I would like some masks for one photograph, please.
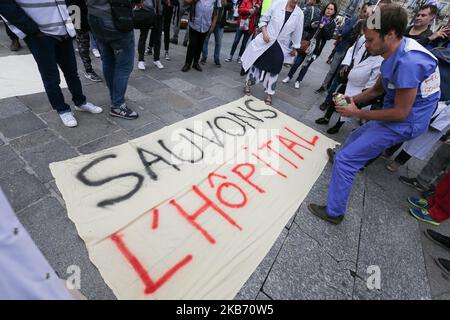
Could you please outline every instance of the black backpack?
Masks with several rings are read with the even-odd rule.
[[[109,0],[110,5],[113,19],[114,25],[118,31],[124,32],[128,32],[134,30],[133,13],[133,7],[130,0]]]

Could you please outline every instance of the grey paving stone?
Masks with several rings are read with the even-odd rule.
[[[158,120],[154,120],[154,121],[142,127],[136,129],[131,132],[131,136],[134,138],[140,137],[154,132],[163,128],[165,125],[164,123]]]
[[[130,78],[128,84],[145,94],[151,95],[151,93],[152,93],[159,90],[163,88],[168,88],[166,87],[168,86],[161,82],[151,78],[144,75],[143,76],[135,78]]]
[[[417,221],[408,214],[406,210],[397,207],[391,202],[385,201],[380,195],[384,191],[368,179],[364,205],[364,219],[361,229],[357,274],[366,279],[367,268],[372,265],[379,266],[381,274],[381,289],[383,296],[387,296],[393,299],[427,299],[431,298],[430,288],[427,279],[422,248],[420,244],[420,235]],[[355,296],[361,292],[368,291],[367,286],[359,286],[357,281],[355,288]]]
[[[20,96],[17,98],[21,101],[30,109],[36,114],[46,113],[53,110],[47,96],[45,92],[40,92],[42,93],[37,93],[29,95]],[[71,100],[71,96],[69,90],[66,88],[62,89],[66,104],[73,104]]]
[[[322,249],[339,261],[347,261],[356,262],[358,253],[358,244],[361,219],[363,218],[363,203],[364,177],[360,175],[356,178],[347,206],[347,211],[344,219],[342,223],[336,226],[329,223],[318,218],[311,213],[307,207],[309,203],[315,203],[321,205],[325,205],[327,200],[329,180],[330,164],[328,164],[324,171],[315,184],[305,199],[297,212],[295,219],[295,223],[302,231],[310,236],[322,246]]]
[[[230,88],[226,88],[225,89],[223,85],[215,85],[211,87],[206,90],[213,96],[215,96],[223,100],[227,103],[243,97],[243,94],[242,87]]]
[[[255,300],[272,300],[271,298],[264,293],[263,292],[259,292],[258,295]]]
[[[143,93],[134,87],[130,85],[128,85],[126,95],[126,99],[129,100],[136,102],[137,102],[148,99],[149,97],[148,95]]]
[[[70,266],[76,266],[80,267],[81,273],[81,292],[89,299],[115,299],[114,295],[104,282],[96,267],[90,262],[84,242],[78,236],[74,225],[68,218],[64,209],[54,197],[46,197],[34,205],[18,214],[18,217],[38,247],[57,273],[60,278],[66,279],[72,274],[67,272]]]
[[[243,286],[235,297],[236,300],[251,300],[256,299],[269,273],[288,234],[287,230],[284,228],[274,244],[270,250],[247,281]]]
[[[105,82],[102,82],[98,83],[92,83],[83,87],[83,93],[86,97],[87,101],[89,101],[96,105],[103,107],[105,111],[109,111],[110,105],[111,107],[111,102],[108,89]],[[71,105],[73,106],[73,102]]]
[[[12,116],[19,115],[29,110],[20,100],[15,97],[11,97],[13,98],[9,98],[0,100],[0,119],[6,119]]]
[[[7,175],[0,179],[0,186],[2,190],[11,204],[16,213],[21,210],[48,194],[48,191],[36,177],[23,170],[20,171],[16,172],[12,175]]]
[[[42,182],[48,182],[53,179],[49,167],[49,163],[56,162],[76,157],[79,155],[74,148],[73,148],[61,139],[57,139],[46,144],[41,144],[36,146],[35,148],[29,149],[21,153],[23,157],[32,168]]]
[[[0,149],[0,164],[1,162],[0,178],[4,177],[5,176],[13,174],[17,171],[22,170],[20,169],[24,168],[25,164],[14,151],[10,146],[1,146]]]
[[[40,144],[44,144],[52,141],[58,138],[49,128],[45,128],[15,139],[11,140],[10,143],[11,147],[12,147],[19,152],[22,152],[35,147]]]
[[[169,125],[173,124],[180,121],[184,119],[183,115],[180,114],[174,111],[170,110],[170,111],[165,112],[167,113],[158,114],[158,117],[164,124]]]
[[[69,128],[64,126],[59,116],[55,111],[41,116],[47,123],[50,128],[56,131],[68,141],[72,145],[76,147],[80,146],[97,139],[100,137],[110,134],[120,129],[117,125],[110,121],[109,110],[106,109],[102,114],[91,114],[83,112],[76,112],[75,116],[78,122],[78,126],[74,128]]]
[[[6,137],[12,139],[35,131],[46,127],[45,123],[43,122],[31,112],[24,112],[24,113],[17,115],[12,116],[6,119],[0,119],[0,132]]]
[[[274,97],[272,106],[287,115],[297,120],[301,119],[305,112],[306,111],[300,108],[294,107],[280,99],[278,99],[275,95]]]
[[[236,81],[229,77],[225,75],[219,75],[221,76],[216,76],[211,78],[211,80],[217,84],[221,85],[225,85],[227,87],[231,88],[242,87],[243,85],[243,83],[238,81]]]
[[[52,190],[62,199],[63,199],[63,197],[59,190],[59,189],[56,184],[55,180],[54,180],[50,182],[49,183],[49,184]]]
[[[211,97],[211,93],[205,89],[200,87],[194,87],[190,89],[188,89],[183,91],[183,93],[196,100],[201,100],[206,99]]]
[[[164,105],[157,99],[151,98],[152,99],[144,100],[140,101],[139,104],[132,102],[128,102],[128,107],[137,112],[138,112],[139,116],[137,119],[133,120],[122,119],[116,117],[109,120],[113,122],[118,126],[126,130],[130,133],[135,130],[143,126],[156,121],[160,121],[155,111],[161,111],[161,113],[164,113],[171,109]]]
[[[353,288],[353,279],[349,271],[355,266],[347,262],[338,262],[334,259],[322,249],[319,243],[308,236],[297,227],[294,226],[290,229],[289,234],[263,287],[263,291],[273,299],[350,299]]]
[[[203,100],[199,103],[195,105],[195,107],[201,110],[206,111],[215,108],[224,104],[225,104],[225,101],[215,96],[212,96],[208,98]]]
[[[151,96],[161,101],[165,105],[169,106],[171,108],[176,112],[183,115],[188,114],[193,105],[192,101],[185,95],[186,94],[174,92],[173,89],[161,89],[156,92]]]
[[[196,88],[194,87],[196,86],[189,82],[179,78],[172,78],[168,80],[162,80],[161,82],[165,84],[169,87],[175,90],[180,91],[188,91],[191,89]]]
[[[123,130],[120,130],[109,135],[105,136],[93,141],[79,147],[78,151],[83,154],[88,154],[113,147],[127,142],[132,137],[128,133]]]

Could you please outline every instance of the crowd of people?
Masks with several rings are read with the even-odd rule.
[[[307,0],[302,9],[298,0],[159,0],[71,0],[52,2],[37,0],[35,5],[29,6],[25,0],[5,0],[0,3],[0,14],[5,21],[13,52],[21,49],[20,38],[25,42],[37,63],[50,104],[59,115],[64,125],[71,127],[77,126],[77,121],[61,91],[58,67],[63,71],[76,110],[95,114],[104,111],[85,97],[78,73],[73,42],[74,38],[83,64],[85,77],[96,82],[103,80],[93,69],[90,54],[102,59],[103,78],[109,91],[111,116],[132,120],[138,118],[138,114],[127,106],[125,95],[130,75],[134,67],[136,50],[133,17],[133,10],[145,10],[152,19],[151,27],[140,28],[137,49],[139,70],[146,70],[145,56],[153,55],[153,63],[159,70],[164,68],[160,56],[162,38],[164,33],[164,60],[170,61],[169,44],[178,44],[178,36],[184,13],[189,12],[188,24],[183,43],[187,48],[185,61],[181,71],[188,72],[191,68],[201,73],[208,57],[208,44],[212,34],[215,42],[213,60],[216,67],[221,67],[222,37],[230,15],[236,17],[236,34],[225,63],[236,61],[241,64],[241,75],[245,76],[243,92],[250,96],[252,86],[262,82],[266,95],[265,104],[271,105],[283,66],[289,66],[289,71],[282,83],[287,86],[300,68],[294,87],[298,89],[310,66],[320,56],[327,41],[335,38],[334,49],[327,59],[329,69],[316,93],[327,92],[326,99],[318,106],[325,114],[315,121],[320,125],[328,125],[335,111],[339,115],[336,123],[326,132],[335,135],[350,118],[360,119],[360,127],[349,134],[344,144],[337,150],[328,149],[327,153],[333,163],[327,205],[309,204],[309,209],[316,216],[334,224],[342,222],[355,175],[380,157],[387,159],[386,169],[396,171],[412,157],[426,160],[436,144],[441,144],[417,178],[400,177],[400,181],[422,192],[422,197],[409,197],[411,215],[421,221],[436,225],[450,218],[450,173],[446,173],[450,162],[450,72],[449,21],[437,29],[437,7],[428,3],[419,9],[410,27],[406,10],[385,0],[364,3],[358,14],[338,26],[335,19],[340,10],[335,2],[321,3],[317,0]],[[76,29],[70,18],[68,7],[76,5],[81,9],[81,25]],[[344,94],[346,106],[335,104],[336,94]],[[368,22],[378,15],[380,25],[374,27]],[[440,263],[450,268],[448,261]]]

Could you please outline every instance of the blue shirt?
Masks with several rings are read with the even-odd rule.
[[[439,88],[440,82],[439,73],[437,60],[424,48],[413,39],[403,38],[400,46],[391,56],[384,60],[381,66],[381,71],[382,83],[386,94],[384,98],[384,103],[383,108],[386,109],[394,107],[396,89],[411,88],[417,88],[417,95],[410,112],[405,120],[396,122],[383,122],[383,124],[389,127],[393,130],[403,135],[407,135],[413,138],[426,131],[431,117],[440,98],[440,92]]]
[[[208,32],[211,26],[214,7],[221,8],[221,0],[198,0],[195,7],[195,17],[190,21],[189,26],[195,30],[201,33]]]

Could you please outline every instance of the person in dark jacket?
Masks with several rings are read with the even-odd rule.
[[[414,20],[414,24],[407,28],[405,36],[411,38],[415,40],[423,46],[427,45],[430,41],[429,37],[433,34],[433,32],[430,27],[431,23],[436,17],[437,10],[436,6],[432,5],[423,5],[419,10]]]
[[[327,41],[332,38],[336,24],[334,20],[338,11],[337,4],[330,2],[332,3],[327,4],[323,10],[320,20],[312,23],[310,28],[306,35],[302,38],[306,40],[311,40],[314,38],[316,42],[312,57],[303,65],[297,78],[295,84],[296,89],[300,88],[300,83],[304,77],[309,67],[312,63],[321,53]],[[287,77],[283,81],[285,84],[291,80],[298,68],[303,62],[306,55],[304,54],[299,54]],[[299,59],[301,63],[297,63]]]
[[[92,66],[92,62],[90,56],[90,34],[89,36],[90,29],[87,17],[88,11],[85,0],[65,0],[66,4],[70,12],[73,7],[70,6],[76,6],[79,8],[80,16],[81,17],[79,26],[75,25],[76,31],[76,39],[78,51],[83,64],[85,70],[84,75],[86,78],[94,82],[101,82],[102,80],[94,70]]]

